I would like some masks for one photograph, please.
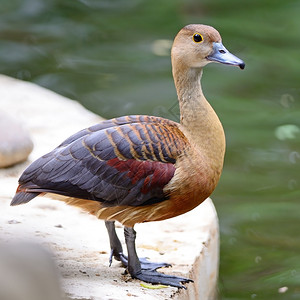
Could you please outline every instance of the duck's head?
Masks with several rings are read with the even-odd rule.
[[[175,38],[172,49],[172,59],[174,64],[179,63],[182,67],[195,68],[201,68],[211,62],[217,62],[225,64],[237,66],[244,70],[245,63],[240,59],[232,54],[223,46],[221,37],[218,31],[211,26],[195,24],[185,26],[183,29],[182,28]]]

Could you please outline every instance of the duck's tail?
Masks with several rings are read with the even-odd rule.
[[[40,194],[39,192],[34,192],[26,191],[26,189],[22,189],[20,185],[19,186],[14,197],[13,198],[10,204],[11,206],[15,206],[20,204],[24,204],[27,203]]]

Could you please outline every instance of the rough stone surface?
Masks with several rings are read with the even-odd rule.
[[[101,118],[86,110],[79,104],[32,84],[12,79],[4,76],[0,76],[0,106],[2,110],[9,112],[14,111],[30,130],[35,146],[27,162],[5,169],[0,169],[0,242],[11,242],[17,240],[24,240],[33,242],[43,246],[52,251],[56,263],[62,277],[61,284],[68,298],[73,299],[144,299],[199,299],[203,300],[214,299],[215,295],[218,272],[219,242],[218,219],[212,202],[208,199],[193,211],[175,218],[159,222],[140,224],[135,227],[137,232],[137,250],[140,257],[149,257],[153,261],[163,261],[173,264],[172,268],[161,270],[164,272],[191,278],[196,282],[188,284],[188,289],[179,291],[175,288],[148,289],[142,286],[140,281],[131,279],[129,275],[122,275],[124,271],[119,262],[114,261],[111,267],[108,266],[109,250],[108,236],[103,222],[73,207],[68,206],[61,202],[42,197],[38,197],[27,204],[11,208],[9,204],[17,186],[17,179],[26,166],[35,159],[51,150],[71,134],[85,127],[98,122]],[[119,224],[117,231],[124,246],[124,241],[122,228]]]
[[[33,148],[33,143],[26,129],[16,120],[0,110],[0,168],[7,167],[26,160]]]

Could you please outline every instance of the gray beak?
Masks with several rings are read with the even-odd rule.
[[[225,64],[239,66],[241,70],[245,68],[245,63],[240,59],[232,54],[224,47],[222,43],[213,42],[213,53],[206,57],[208,60],[217,62]]]

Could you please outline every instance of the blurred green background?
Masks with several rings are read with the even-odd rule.
[[[205,94],[222,120],[227,136],[227,151],[224,170],[220,183],[213,196],[220,220],[221,240],[221,253],[219,290],[221,299],[300,299],[300,174],[300,72],[300,1],[264,0],[217,0],[213,1],[179,0],[126,0],[1,0],[0,15],[0,73],[36,83],[68,97],[79,101],[89,109],[107,118],[129,114],[152,114],[178,120],[178,107],[172,79],[169,52],[170,43],[180,28],[189,23],[202,23],[212,25],[220,31],[225,46],[246,62],[246,68],[243,72],[236,68],[214,64],[206,67],[202,82]]]

